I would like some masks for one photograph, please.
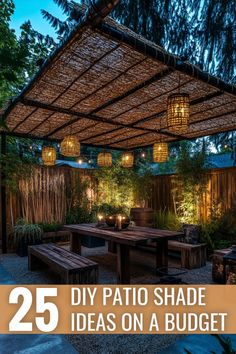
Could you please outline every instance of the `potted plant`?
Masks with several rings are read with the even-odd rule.
[[[28,255],[28,246],[42,243],[42,235],[43,233],[41,228],[38,224],[34,224],[26,223],[22,220],[19,220],[15,226],[14,225],[13,231],[11,235],[9,240],[10,242],[16,250],[16,252],[19,256],[23,257]]]

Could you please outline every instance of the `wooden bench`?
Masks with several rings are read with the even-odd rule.
[[[168,250],[180,252],[181,256],[181,267],[189,269],[198,268],[202,267],[206,265],[206,244],[190,244],[177,241],[170,240],[169,242],[168,240]]]
[[[174,254],[170,252],[176,252],[180,253],[181,265],[181,267],[188,269],[200,268],[206,265],[206,244],[192,244],[184,243],[179,241],[169,240],[168,243],[168,253],[170,256]],[[152,250],[156,249],[156,243],[154,242],[150,242],[145,245],[139,245],[138,247],[139,249],[148,250]]]
[[[54,244],[49,243],[35,246],[30,246],[28,249],[28,267],[31,271],[39,269],[45,264],[51,268],[54,272],[58,273],[61,277],[62,282],[68,284],[96,284],[98,280],[98,264],[82,256],[72,252],[66,250]]]

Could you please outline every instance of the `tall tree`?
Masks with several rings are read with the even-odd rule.
[[[10,28],[10,19],[14,12],[14,5],[13,0],[2,0],[0,7],[0,109],[7,100],[18,93],[28,80],[29,80],[42,64],[42,63],[55,47],[55,42],[48,36],[43,36],[32,28],[30,21],[25,22],[21,27],[21,33],[18,39],[14,30]]]
[[[45,60],[51,53],[56,47],[56,43],[51,37],[47,35],[45,36],[38,32],[34,30],[32,26],[30,21],[27,21],[21,25],[21,33],[19,38],[19,42],[23,48],[24,46],[27,54],[26,57],[26,63],[24,72],[22,73],[25,81],[28,81],[38,70],[42,65]]]
[[[14,4],[12,0],[2,0],[0,8],[0,108],[8,97],[15,92],[15,85],[20,81],[20,75],[22,71],[25,67],[25,58],[27,54],[25,47],[20,45],[13,30],[9,26],[11,16],[14,11]]]

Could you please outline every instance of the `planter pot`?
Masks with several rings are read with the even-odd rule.
[[[154,210],[150,208],[132,208],[130,212],[130,216],[132,221],[134,221],[137,226],[149,227],[153,227],[153,224]]]
[[[106,240],[95,237],[89,236],[84,236],[82,239],[82,245],[85,247],[90,248],[101,247],[105,245],[105,241]]]
[[[25,242],[22,238],[18,244],[16,251],[16,254],[21,257],[25,257],[28,256],[28,246],[36,245],[41,244],[42,244],[42,241],[38,240],[40,241],[32,242]]]

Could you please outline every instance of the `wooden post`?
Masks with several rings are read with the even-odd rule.
[[[6,178],[3,166],[3,161],[1,164],[0,175],[1,195],[1,226],[2,246],[2,253],[7,253],[7,222],[6,217],[7,219],[6,210],[6,206],[7,208],[6,201],[6,193],[5,178]],[[4,155],[6,152],[6,135],[5,133],[1,133],[1,155]]]
[[[167,238],[161,238],[163,239],[158,239],[156,242],[156,269],[161,268],[163,267],[167,269],[168,267],[168,242]]]
[[[77,254],[81,255],[81,236],[78,234],[74,232],[71,232],[70,241],[70,251],[73,252],[77,253]]]
[[[117,283],[120,284],[130,284],[130,262],[129,247],[128,245],[118,244],[117,245],[117,278],[118,276]]]

